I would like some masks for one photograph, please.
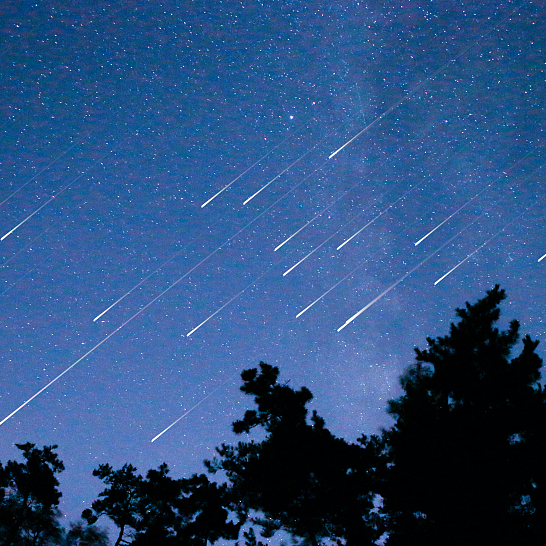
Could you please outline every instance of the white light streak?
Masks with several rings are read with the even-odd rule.
[[[330,236],[326,240],[311,251],[303,258],[290,268],[282,274],[285,276],[288,274],[319,249],[334,236],[336,235],[343,229],[371,207],[367,207],[367,208],[341,227]],[[424,186],[420,185],[422,186],[417,186],[411,187],[411,189],[403,195],[401,199],[408,195],[410,192]],[[427,177],[428,178],[445,164],[444,162],[431,172]],[[385,196],[393,190],[398,184],[393,188],[381,196],[381,198]],[[344,193],[340,198],[329,205],[326,208],[334,204],[344,196]],[[386,161],[377,168],[373,170],[370,174],[371,174],[376,170],[382,167]],[[356,187],[360,182],[349,189],[346,193]],[[302,229],[307,226],[307,224],[304,226],[293,235],[296,235]],[[468,143],[460,149],[462,150],[470,145]],[[326,209],[324,209],[318,214],[322,214]],[[336,249],[338,250],[344,245],[341,245]],[[392,207],[398,200],[391,205]],[[302,315],[305,310],[300,313]],[[286,243],[290,238],[285,241]],[[280,246],[276,248],[278,248],[283,245],[278,245]],[[315,219],[318,215],[317,216],[310,221]]]
[[[303,226],[300,228],[281,243],[274,249],[275,253],[277,251],[294,237],[298,234],[306,227],[316,219],[323,212],[321,212],[314,217],[310,220]]]
[[[503,174],[498,177],[456,210],[448,217],[418,241],[413,244],[417,246],[428,237],[474,200],[489,188],[495,184],[517,166],[521,162],[535,150],[535,147],[531,151],[526,154],[520,159],[503,172]]]
[[[411,186],[409,190],[404,194],[382,211],[374,218],[363,227],[354,234],[340,245],[337,248],[338,251],[355,237],[358,235],[378,219],[390,209],[396,205],[400,201],[404,199],[412,191],[418,187],[416,186]]]
[[[324,139],[321,139],[321,141],[317,142],[314,146],[298,158],[286,168],[277,175],[266,184],[263,186],[256,192],[251,196],[244,201],[242,205],[245,205],[253,199],[260,193],[276,180],[307,155]]]
[[[217,197],[226,190],[234,183],[238,180],[268,156],[275,150],[287,141],[294,135],[299,131],[295,131],[284,139],[278,144],[272,148],[265,154],[243,172],[240,174],[228,184],[200,206],[203,208],[206,206]],[[304,128],[307,129],[308,125]],[[315,119],[313,117],[311,121]]]
[[[211,319],[237,298],[250,287],[253,285],[272,269],[277,264],[273,264],[263,273],[256,278],[249,284],[233,297],[207,318],[197,326],[187,333],[186,337],[190,336],[207,322]]]
[[[545,254],[539,258],[538,261],[539,262],[543,260],[545,257],[546,259],[546,254]]]
[[[65,186],[65,187],[47,201],[41,206],[28,216],[21,222],[0,238],[0,241],[2,241],[15,231],[22,225],[25,223],[37,213],[54,199],[60,193],[69,186]]]
[[[274,251],[278,250],[304,229],[327,210],[339,201],[353,189],[358,186],[363,182],[359,181],[344,192],[335,200],[329,204],[318,213],[310,220],[304,225],[294,233],[275,248]],[[372,174],[377,170],[387,163],[388,159],[383,162],[377,167],[370,172],[368,176]]]
[[[333,233],[324,241],[311,251],[294,265],[284,272],[282,276],[285,276],[298,266],[304,261],[317,251],[329,241],[343,229],[361,215],[360,213],[350,220]]]
[[[329,136],[332,133],[328,133],[308,150],[286,168],[251,196],[244,201],[242,205],[246,205],[249,202],[283,174],[295,165],[307,155]],[[327,158],[321,165],[314,170],[308,175],[297,185],[292,188],[288,193],[292,191],[323,166],[324,164],[328,162],[329,158]],[[345,121],[334,130],[339,132],[339,129],[345,125]]]
[[[0,238],[1,242],[31,218],[38,212],[53,200],[61,194],[68,189],[78,180],[85,175],[95,166],[100,163],[110,154],[130,137],[126,137],[110,150],[105,153],[83,172],[78,175],[70,182],[64,186],[54,195],[47,201],[37,209],[11,230]],[[135,131],[137,132],[145,125],[143,124]],[[73,147],[77,144],[75,144],[71,147]]]
[[[312,172],[295,185],[268,207],[264,210],[221,245],[204,258],[195,266],[180,278],[176,283],[180,282],[184,278],[196,269],[230,242],[238,235],[259,219],[276,205],[290,194],[302,184],[327,162],[324,162]],[[139,283],[93,320],[96,321],[101,317],[118,303],[157,271],[157,269]],[[180,253],[180,250],[178,252],[157,268],[159,269],[174,257]]]
[[[67,153],[73,148],[84,140],[85,137],[72,144],[69,148],[62,152],[58,155],[49,163],[31,178],[16,190],[13,192],[0,203],[0,207],[2,205],[15,195],[31,182],[37,178],[40,174],[46,170],[55,163],[63,156]]]
[[[65,374],[73,368],[80,362],[93,352],[105,342],[129,323],[151,305],[174,287],[192,271],[190,271],[170,285],[158,295],[140,309],[93,347],[81,357],[68,367],[45,386],[6,417],[0,422],[0,426],[22,409],[39,395],[46,390]],[[196,265],[192,270],[196,268]]]
[[[145,277],[128,291],[119,298],[106,309],[94,318],[92,322],[96,322],[99,319],[131,293],[156,273],[168,263],[172,261],[176,257],[179,255],[198,239],[202,236],[204,232],[198,235],[181,249],[173,254],[168,259],[163,262],[154,270]],[[218,224],[221,220],[217,220],[207,231],[208,231]],[[205,260],[209,258],[212,254],[206,257]],[[202,262],[201,262],[195,267],[198,267]],[[187,274],[191,273],[192,269]]]
[[[364,260],[356,267],[330,288],[295,316],[298,318],[327,295],[329,293],[351,276],[366,263],[367,260]],[[393,242],[406,231],[415,224],[415,222],[407,226],[394,237]]]
[[[458,59],[464,54],[475,46],[514,14],[524,4],[529,0],[526,0],[519,5],[512,12],[488,31],[462,50],[455,56],[440,67],[434,73],[419,84],[411,91],[390,107],[353,137],[334,152],[330,154],[328,159],[332,158],[361,135],[370,129],[378,123],[391,112],[410,98],[421,89],[430,81],[436,78],[437,75]]]
[[[467,255],[464,259],[451,269],[445,274],[436,281],[434,283],[434,287],[438,284],[450,274],[463,264],[481,249],[485,246],[492,240],[505,230],[531,208],[534,204],[529,207],[521,214],[515,218],[500,230],[478,247],[471,253]],[[546,254],[542,257],[546,256]]]
[[[384,210],[380,214],[375,217],[363,227],[354,234],[335,249],[339,251],[342,248],[354,238],[358,235],[374,222],[388,210],[388,209]]]
[[[381,294],[375,298],[364,307],[351,317],[340,327],[336,330],[339,332],[352,322],[380,299],[393,289],[415,271],[444,248],[486,213],[483,213],[473,220],[462,229],[435,250],[411,269],[399,279],[385,290]]]
[[[171,428],[195,409],[227,383],[231,379],[228,379],[210,393],[207,395],[196,404],[188,410],[185,413],[152,439],[151,442],[152,443],[160,437]]]

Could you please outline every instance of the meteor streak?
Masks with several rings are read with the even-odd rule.
[[[55,163],[63,156],[67,153],[73,148],[84,140],[85,137],[72,144],[69,148],[62,152],[58,155],[49,163],[44,167],[37,173],[21,186],[7,197],[0,203],[0,207],[2,205],[10,199],[20,191],[31,182],[37,178],[40,174],[46,170]]]
[[[41,389],[1,421],[0,422],[0,426],[8,420],[38,396],[52,385],[59,379],[83,360],[135,318],[139,315],[151,305],[174,287],[194,269],[199,266],[196,266],[179,279],[170,285],[158,295],[140,309],[88,351]]]
[[[351,317],[339,328],[336,330],[339,332],[352,322],[359,316],[375,303],[399,284],[416,270],[439,252],[446,246],[472,225],[486,213],[484,212],[452,237],[440,246],[414,267],[370,302],[364,307]],[[483,246],[507,227],[523,214],[522,213],[508,224],[501,230],[488,240]],[[532,207],[528,207],[525,212]]]
[[[323,139],[316,143],[316,144],[287,167],[267,183],[251,196],[244,201],[243,204],[244,206],[276,180],[307,155],[322,142]]]
[[[361,213],[359,213],[336,231],[329,236],[326,240],[312,250],[305,256],[299,261],[282,274],[285,276],[298,266],[315,252],[323,246],[343,229],[361,215]]]
[[[238,180],[245,174],[258,164],[275,150],[283,144],[293,136],[297,131],[292,133],[278,144],[271,149],[243,172],[240,174],[228,184],[200,206],[203,208],[231,186],[234,183]]]
[[[198,239],[202,236],[204,232],[198,235],[181,249],[172,255],[166,260],[123,295],[102,312],[93,319],[93,322],[95,322],[99,319],[131,293],[156,273],[168,263],[172,261],[176,257],[179,255]],[[219,223],[221,219],[219,219],[208,229],[211,229]],[[193,269],[188,272],[189,274]],[[206,258],[208,259],[211,255]]]
[[[283,277],[287,275],[309,257],[323,246],[341,230],[344,226],[334,233],[323,242],[311,251],[309,253],[283,273]]]
[[[410,185],[410,189],[403,195],[391,204],[378,215],[369,222],[368,223],[340,245],[338,246],[336,250],[339,250],[373,223],[381,216],[386,213],[389,209],[393,207],[400,201],[404,199],[414,190],[424,187],[423,182],[421,185],[415,186]],[[450,157],[448,157],[445,161],[436,167],[433,171],[428,174],[426,178],[430,178],[433,174],[441,168],[449,161]],[[457,153],[459,153],[470,145],[470,143],[466,143]],[[382,197],[384,197],[398,186],[397,183],[392,189],[385,193]]]
[[[43,231],[35,237],[30,240],[27,245],[23,247],[12,255],[12,256],[5,261],[0,266],[4,266],[13,260],[17,256],[21,253],[30,248],[34,242],[56,226],[65,220],[65,217],[63,217],[48,227]],[[85,201],[79,203],[75,206],[69,209],[66,215],[67,216],[73,211],[81,206],[87,202]],[[82,194],[85,194],[85,191],[82,191]],[[87,189],[88,185],[85,189]]]
[[[489,188],[498,182],[502,178],[511,170],[516,166],[535,150],[534,148],[511,166],[492,182],[475,195],[469,200],[456,210],[448,217],[418,241],[413,244],[417,246],[429,236],[433,233],[443,225],[464,208],[475,199]]]
[[[322,142],[332,133],[328,133],[307,151],[271,180],[251,196],[244,201],[242,205],[246,205],[249,202],[283,174],[295,165],[302,159],[306,156]],[[320,166],[307,176],[304,180],[308,178],[312,174],[322,167],[330,158],[323,162]],[[344,126],[346,122],[343,122],[335,131],[336,132]]]
[[[152,443],[160,437],[171,428],[175,425],[206,400],[215,393],[228,382],[231,378],[225,381],[210,393],[207,395],[196,404],[188,410],[180,417],[160,433],[151,440]]]
[[[320,248],[334,236],[352,222],[370,207],[368,207],[358,214],[352,219],[336,231],[322,243],[312,250],[307,255],[282,274],[285,276],[298,266]],[[275,251],[279,249],[283,245],[296,235],[318,216],[331,206],[341,199],[344,195],[358,185],[360,182],[350,188],[338,199],[329,205],[318,214],[311,220],[276,248]],[[443,166],[449,159],[448,159],[431,172],[427,177],[429,178],[435,172]],[[381,198],[385,196],[398,186],[397,183],[392,189],[384,193]],[[386,161],[369,173],[371,174],[383,166],[386,162]],[[463,150],[471,144],[467,142],[457,153]],[[410,191],[417,189],[423,185],[414,187]],[[336,249],[338,250],[344,245],[342,245]],[[396,202],[391,205],[392,207]],[[346,241],[345,244],[350,241]]]
[[[338,251],[349,242],[363,231],[370,225],[378,219],[397,203],[405,198],[412,191],[419,186],[411,186],[410,190],[409,190],[386,208],[382,211],[368,223],[340,245],[336,249]]]
[[[265,272],[260,275],[238,293],[216,311],[213,313],[196,327],[186,334],[186,338],[190,336],[207,322],[211,319],[237,298],[250,287],[253,285],[267,273],[279,262],[278,262],[268,268]]]
[[[175,282],[175,285],[205,262],[230,242],[238,235],[250,226],[296,189],[311,176],[324,165],[325,161],[311,173],[290,189],[288,191],[239,230],[221,245],[204,258]],[[93,320],[96,321],[112,308],[158,270],[155,270],[138,284]],[[179,251],[160,266],[159,269],[181,252]]]
[[[434,287],[441,282],[445,278],[463,264],[471,257],[501,233],[513,223],[518,219],[534,205],[534,204],[529,207],[521,214],[515,218],[504,227],[488,239],[471,253],[467,255],[465,259],[464,259],[451,269],[434,283]],[[543,257],[538,260],[539,261],[546,256],[546,253]]]
[[[525,0],[521,4],[516,7],[511,13],[494,26],[488,31],[462,50],[455,56],[446,62],[431,75],[420,83],[414,89],[404,96],[397,102],[386,110],[373,121],[362,129],[362,130],[330,155],[328,159],[332,158],[361,135],[377,124],[390,113],[420,90],[430,81],[436,78],[437,75],[475,46],[507,20],[529,0]]]
[[[278,250],[304,229],[317,218],[321,215],[327,210],[339,201],[353,189],[362,183],[359,181],[344,192],[335,200],[329,204],[318,213],[310,220],[276,247],[274,251]],[[379,166],[374,169],[370,172],[368,176],[372,174],[377,170],[387,163],[388,159],[387,159]]]
[[[78,180],[86,174],[96,165],[100,163],[110,154],[129,138],[128,137],[121,141],[115,146],[104,154],[90,166],[82,173],[80,174],[69,183],[64,186],[60,190],[41,206],[28,216],[21,222],[11,230],[1,237],[0,241],[2,241],[30,219],[33,216],[42,209],[48,204],[71,186]],[[144,124],[136,130],[138,132]],[[73,147],[77,144],[75,144],[71,147]]]
[[[47,201],[41,206],[28,216],[21,222],[8,232],[0,238],[0,241],[2,241],[8,237],[12,233],[31,218],[60,194],[71,185],[69,184],[63,188],[56,194]],[[72,183],[76,181],[74,180]]]
[[[370,302],[346,321],[342,326],[337,329],[337,332],[339,332],[352,322],[380,299],[393,289],[426,262],[435,255],[458,236],[463,230],[462,230],[447,241],[406,273]],[[473,222],[464,228],[465,229],[477,220],[474,220]]]
[[[296,318],[298,318],[327,295],[329,293],[351,276],[367,262],[364,260],[355,268],[339,281],[310,304],[296,315]],[[393,242],[406,231],[416,223],[416,221],[410,225],[406,227],[401,231],[394,237]]]
[[[539,262],[543,260],[545,257],[546,259],[546,254],[545,254],[539,258],[538,261]]]

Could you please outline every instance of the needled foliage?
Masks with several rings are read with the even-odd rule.
[[[65,469],[54,450],[57,446],[44,446],[41,450],[30,443],[16,445],[22,452],[25,462],[8,461],[4,467],[0,462],[0,544],[7,546],[45,545],[52,544],[62,536],[62,529],[59,523],[60,514],[57,507],[62,494],[57,488],[59,483],[55,475]]]
[[[140,500],[140,490],[142,483],[142,477],[136,474],[136,467],[129,464],[124,465],[120,470],[114,471],[110,465],[103,464],[93,471],[93,475],[99,477],[108,487],[99,494],[99,498],[92,503],[92,508],[84,510],[81,517],[91,524],[95,523],[100,516],[106,515],[119,527],[119,533],[114,546],[119,546],[123,541],[132,536],[138,522],[138,504]]]
[[[219,538],[234,539],[238,536],[240,524],[230,521],[226,497],[226,486],[210,482],[205,474],[195,475],[187,479],[173,479],[168,475],[169,470],[166,464],[162,464],[157,470],[151,469],[144,478],[136,473],[136,468],[128,464],[115,471],[108,464],[101,465],[94,472],[108,487],[99,494],[99,499],[93,502],[92,508],[84,511],[81,516],[92,524],[103,515],[109,517],[117,526],[119,530],[115,545],[130,544],[137,546],[199,546],[216,542]]]
[[[427,339],[429,349],[416,349],[416,362],[401,379],[404,395],[390,402],[388,411],[396,420],[396,425],[386,433],[384,438],[391,462],[384,489],[385,504],[390,520],[389,546],[412,544],[427,545],[542,544],[544,539],[544,475],[543,466],[545,399],[539,383],[541,360],[534,351],[538,343],[525,336],[520,356],[510,359],[510,355],[519,338],[519,323],[513,320],[506,331],[499,331],[495,325],[500,315],[499,305],[506,294],[496,286],[485,298],[456,311],[460,321],[451,325],[449,336]]]
[[[202,474],[180,479],[172,478],[165,463],[141,477],[130,463],[117,470],[105,463],[92,472],[107,486],[82,516],[89,525],[75,524],[65,533],[59,525],[59,493],[56,474],[64,469],[52,446],[39,449],[29,443],[18,446],[26,462],[9,461],[0,467],[0,545],[5,546],[106,546],[106,534],[92,525],[105,515],[119,528],[114,546],[206,546],[221,540],[244,540],[245,546],[264,546],[259,537],[269,538],[282,529],[303,546],[335,543],[339,546],[363,546],[375,544],[381,535],[386,546],[486,546],[541,546],[546,543],[546,393],[539,382],[542,362],[536,353],[537,342],[526,336],[520,339],[518,321],[512,321],[504,332],[497,327],[505,292],[496,285],[483,299],[456,310],[458,318],[445,337],[427,338],[428,349],[416,349],[416,362],[401,376],[402,395],[387,406],[396,423],[379,437],[362,437],[354,444],[333,436],[317,412],[307,413],[313,395],[305,386],[298,390],[279,382],[279,369],[267,364],[243,372],[241,391],[253,399],[253,407],[232,425],[236,435],[248,435],[259,429],[262,441],[249,439],[217,448],[217,457],[204,463],[210,473],[218,473],[218,483]]]
[[[71,523],[68,531],[66,535],[64,543],[60,543],[64,546],[108,546],[109,544],[106,532],[93,525],[85,525],[80,522],[75,523]]]
[[[325,427],[324,420],[314,412],[308,423],[306,405],[313,397],[307,388],[296,390],[277,382],[279,369],[260,362],[260,372],[256,368],[242,372],[243,385],[240,390],[254,398],[257,409],[247,411],[243,419],[234,423],[233,428],[237,434],[247,433],[254,427],[262,427],[268,434],[263,442],[241,442],[235,447],[224,445],[217,449],[218,457],[206,463],[210,471],[225,470],[230,482],[233,501],[241,511],[255,510],[264,516],[253,520],[262,527],[262,535],[269,536],[281,528],[313,545],[325,537],[346,539],[348,544],[370,544],[376,533],[371,521],[373,478],[370,471],[374,464],[375,450],[361,445],[349,444],[331,434]]]

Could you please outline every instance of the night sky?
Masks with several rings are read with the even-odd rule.
[[[498,282],[507,292],[500,326],[517,317],[522,333],[546,341],[546,285],[545,142],[546,5],[540,0],[514,2],[506,0],[340,1],[41,1],[3,1],[0,20],[1,143],[0,222],[0,370],[0,461],[19,457],[14,443],[56,444],[67,469],[61,476],[62,512],[74,521],[104,485],[91,472],[101,463],[136,465],[141,473],[166,461],[174,478],[204,471],[202,464],[222,442],[236,442],[230,426],[252,403],[239,392],[240,372],[263,361],[281,368],[281,380],[312,390],[316,408],[332,432],[351,441],[390,425],[386,401],[399,395],[398,377],[414,360],[414,346],[426,348],[426,336],[445,335],[458,307],[481,297]],[[165,428],[194,407],[181,421],[152,442]],[[67,372],[27,404],[22,405],[71,366]]]

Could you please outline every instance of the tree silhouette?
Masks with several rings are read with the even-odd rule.
[[[120,470],[114,471],[110,465],[103,464],[92,473],[103,480],[108,487],[99,494],[100,498],[94,501],[91,509],[84,510],[82,517],[90,524],[95,523],[100,516],[106,515],[118,526],[119,531],[115,546],[123,544],[132,544],[136,546],[199,546],[214,542],[221,538],[234,539],[238,536],[240,524],[231,522],[226,497],[227,486],[210,482],[206,475],[194,475],[187,479],[174,479],[168,476],[169,470],[166,464],[162,464],[157,470],[152,469],[148,471],[145,479],[136,474],[136,468],[129,464],[124,465]]]
[[[92,508],[83,511],[82,516],[89,524],[93,524],[103,515],[107,516],[119,527],[119,533],[114,546],[124,543],[129,543],[128,539],[132,537],[137,527],[139,519],[138,511],[141,493],[142,477],[136,474],[136,467],[126,463],[120,470],[114,471],[110,465],[103,464],[93,471],[93,475],[99,477],[108,487],[99,494],[99,498],[92,503]]]
[[[416,349],[416,362],[401,376],[402,396],[389,402],[388,411],[397,422],[380,437],[362,437],[354,444],[334,436],[314,410],[309,417],[307,407],[313,396],[305,386],[298,390],[278,382],[279,369],[261,362],[260,367],[243,371],[241,391],[253,398],[255,406],[232,425],[238,436],[258,429],[262,438],[216,448],[217,457],[204,463],[210,473],[222,473],[227,483],[216,483],[203,474],[173,480],[166,464],[148,471],[144,479],[130,463],[117,470],[104,463],[92,472],[107,485],[82,516],[89,525],[75,524],[66,532],[60,527],[58,506],[61,495],[56,474],[65,469],[51,446],[38,449],[33,443],[17,444],[26,462],[0,463],[0,546],[106,546],[106,534],[92,525],[106,514],[119,528],[115,546],[207,546],[221,539],[236,540],[243,525],[259,526],[261,537],[271,537],[279,529],[289,533],[303,545],[317,546],[325,539],[347,546],[374,544],[385,529],[387,546],[484,546],[543,545],[546,538],[546,465],[542,464],[546,447],[546,392],[539,382],[542,362],[535,351],[538,343],[527,336],[520,340],[518,322],[513,320],[505,332],[496,328],[505,292],[496,285],[483,299],[456,310],[458,318],[447,336],[427,339],[427,350]],[[252,526],[243,532],[245,546],[262,546]],[[382,506],[373,507],[379,493],[383,499]]]
[[[391,461],[391,467],[386,475],[384,494],[386,511],[390,519],[389,546],[408,544],[430,545],[539,544],[544,544],[544,471],[542,459],[544,453],[545,397],[539,384],[541,360],[534,351],[539,342],[523,337],[521,355],[510,360],[510,354],[519,339],[519,323],[513,320],[507,331],[500,332],[495,326],[500,314],[499,305],[506,293],[496,285],[483,299],[456,311],[460,321],[451,325],[449,336],[427,339],[430,348],[423,351],[416,349],[416,361],[400,379],[405,394],[389,403],[389,413],[396,418],[396,425],[384,433],[384,439]]]
[[[108,540],[107,533],[93,525],[85,525],[81,522],[71,523],[68,531],[66,534],[65,540],[62,544],[65,546],[108,546]]]
[[[257,369],[246,370],[242,373],[243,385],[240,390],[254,397],[258,410],[248,410],[242,420],[233,423],[233,429],[238,434],[247,433],[254,427],[262,427],[268,435],[262,443],[241,442],[235,447],[224,445],[217,449],[219,457],[205,463],[211,472],[225,471],[231,485],[230,490],[234,504],[238,506],[241,513],[255,510],[263,514],[263,518],[253,518],[262,528],[262,535],[271,536],[277,529],[283,529],[313,545],[317,545],[323,537],[346,538],[346,545],[371,543],[375,533],[369,515],[373,506],[372,479],[369,472],[375,460],[375,450],[360,445],[349,444],[334,436],[325,428],[323,419],[314,412],[308,424],[306,404],[313,398],[310,391],[304,387],[298,391],[277,383],[279,369],[261,362],[259,374]]]
[[[58,521],[60,516],[58,506],[61,493],[57,488],[59,483],[55,475],[65,469],[54,450],[57,446],[45,446],[41,449],[36,448],[34,443],[15,444],[22,452],[26,462],[8,461],[4,467],[0,462],[0,544],[7,546],[45,545],[55,543],[62,535],[62,529]]]

